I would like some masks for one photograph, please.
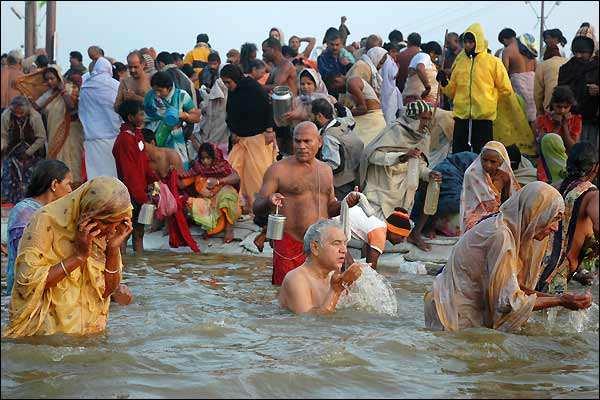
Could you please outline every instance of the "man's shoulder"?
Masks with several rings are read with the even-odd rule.
[[[285,291],[287,289],[296,290],[306,288],[308,289],[307,271],[301,266],[288,272],[284,278],[282,283],[282,287]]]

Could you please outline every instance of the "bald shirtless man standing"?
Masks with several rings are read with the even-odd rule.
[[[265,62],[272,64],[273,66],[268,79],[263,88],[269,94],[275,86],[288,86],[293,96],[298,96],[296,70],[292,63],[283,56],[281,49],[281,44],[278,39],[270,38],[262,43],[263,58]],[[280,154],[285,155],[291,155],[292,149],[292,141],[290,128],[286,126],[280,127],[275,126],[275,131]]]
[[[502,53],[502,60],[508,72],[513,88],[525,101],[527,118],[530,123],[535,122],[536,114],[534,95],[533,96],[537,51],[533,46],[532,37],[528,34],[522,35],[517,39],[516,34],[511,28],[505,28],[500,33],[498,39],[505,47]]]
[[[255,215],[264,217],[279,207],[279,213],[286,217],[282,240],[274,241],[273,250],[273,267],[272,284],[281,285],[286,274],[304,263],[306,259],[303,249],[303,238],[309,226],[321,219],[327,219],[340,214],[340,202],[334,197],[333,177],[331,168],[328,164],[316,159],[316,155],[322,144],[322,139],[315,124],[311,122],[306,121],[297,125],[294,131],[294,157],[289,157],[271,165],[264,175],[263,184],[254,204],[253,210]],[[351,194],[347,204],[352,207],[358,203],[359,197]]]
[[[360,265],[354,263],[346,272],[340,273],[341,267],[345,259],[346,251],[346,237],[340,225],[330,220],[322,220],[309,227],[304,237],[303,251],[307,258],[305,263],[287,274],[283,282],[278,298],[281,307],[286,308],[297,314],[307,313],[326,314],[334,312],[344,288],[350,285],[358,279],[362,272]]]

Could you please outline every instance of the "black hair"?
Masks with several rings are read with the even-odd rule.
[[[564,36],[561,30],[556,28],[554,29],[545,30],[542,34],[543,38],[549,37],[553,38],[558,39],[562,46],[566,46],[567,40]]]
[[[333,120],[333,108],[330,102],[323,98],[319,98],[311,101],[311,110],[313,115],[321,114],[329,120]]]
[[[26,197],[37,197],[47,192],[51,187],[53,181],[55,180],[62,181],[70,170],[64,162],[58,160],[50,159],[40,161],[36,164],[33,170],[30,182],[27,188]]]
[[[268,38],[261,43],[272,49],[281,51],[282,47],[281,43],[279,40],[272,37],[270,37]]]
[[[237,84],[242,79],[243,75],[241,69],[236,65],[230,64],[228,64],[224,66],[220,72],[220,76],[221,78],[226,77],[230,79]]]
[[[142,65],[143,66],[145,62],[144,58],[141,52],[137,50],[133,50],[135,51],[131,51],[127,56],[127,61],[131,56],[135,56],[138,57],[139,60]]]
[[[205,33],[200,33],[202,34],[198,34],[196,40],[197,43],[203,42],[208,44],[209,40],[209,36]]]
[[[398,30],[394,29],[388,36],[389,41],[392,42],[402,42],[403,40],[403,34]]]
[[[439,43],[435,41],[431,41],[426,43],[421,46],[422,51],[428,54],[431,52],[433,52],[438,55],[442,55],[442,48]]]
[[[476,41],[474,34],[471,32],[466,32],[462,35],[462,40],[463,42],[467,40],[472,41]]]
[[[573,92],[569,85],[561,85],[560,86],[556,86],[553,90],[551,99],[549,104],[560,103],[569,103],[574,106],[576,104],[576,100]]]
[[[323,44],[333,41],[337,39],[341,39],[341,35],[338,29],[337,29],[333,27],[329,27],[324,35]]]
[[[577,36],[572,40],[571,49],[572,53],[580,52],[584,53],[586,52],[593,53],[594,49],[594,41],[590,38],[586,36]]]
[[[191,78],[195,72],[191,64],[185,64],[180,67],[180,68],[183,73],[189,78]]]
[[[453,37],[458,39],[459,38],[459,34],[455,32],[449,32],[447,35],[447,37]]]
[[[118,80],[119,80],[119,73],[125,71],[129,70],[128,69],[126,65],[120,62],[116,62],[112,65],[113,73],[113,79]]]
[[[338,94],[339,90],[337,88],[333,88],[333,85],[336,78],[343,75],[339,73],[336,74],[334,73],[322,77],[324,83],[330,94]]]
[[[241,46],[240,53],[240,64],[242,67],[244,73],[249,73],[250,71],[249,65],[250,59],[250,54],[254,52],[255,54],[258,50],[256,44],[252,43],[245,43]]]
[[[144,128],[142,129],[142,133],[144,140],[144,142],[149,143],[150,143],[156,140],[155,136],[155,132],[150,129],[146,128]]]
[[[510,146],[506,146],[506,149],[510,160],[511,168],[513,171],[517,169],[521,161],[522,154],[521,154],[520,150],[516,144],[511,144]]]
[[[249,72],[252,72],[252,70],[257,69],[261,69],[266,68],[266,65],[262,60],[258,59],[254,59],[249,62]]]
[[[216,156],[213,146],[208,142],[204,142],[199,146],[197,159],[200,160],[201,154],[203,152],[207,153],[210,158],[214,160],[215,160]]]
[[[597,149],[589,142],[582,141],[573,145],[569,152],[566,167],[566,176],[561,185],[559,191],[562,195],[572,181],[580,179],[587,175],[592,169],[599,162]]]
[[[58,80],[60,81],[60,75],[58,71],[55,68],[51,67],[46,67],[43,73],[44,79],[47,73],[49,73],[53,74],[57,79]]]
[[[157,62],[161,62],[165,64],[165,65],[172,64],[174,63],[173,56],[168,52],[165,51],[161,52],[157,55],[156,60]]]
[[[172,52],[171,55],[174,61],[182,60],[183,58],[180,53],[176,52]]]
[[[407,41],[408,45],[416,46],[420,46],[421,44],[421,37],[419,33],[414,32],[410,34],[409,34],[407,38]]]
[[[168,72],[164,71],[160,71],[151,76],[151,82],[150,82],[152,87],[156,87],[155,86],[163,88],[172,88],[173,84],[173,80],[171,76]]]
[[[137,115],[139,111],[143,110],[143,103],[139,101],[135,100],[124,100],[120,105],[118,109],[118,113],[124,122],[129,122],[128,117]]]
[[[300,74],[299,78],[301,78],[305,76],[311,79],[315,84],[316,86],[316,82],[314,78],[310,72],[309,73],[307,69],[304,69]]]
[[[289,46],[285,45],[283,46],[282,47],[282,53],[284,57],[296,57],[298,54],[298,52]]]
[[[216,52],[212,52],[208,55],[207,60],[207,62],[214,62],[216,61],[220,63],[221,61],[219,54]]]
[[[386,51],[390,52],[391,50],[400,51],[403,47],[398,43],[389,42],[389,43],[384,44],[383,47]]]
[[[35,59],[35,64],[36,64],[38,68],[45,68],[48,66],[49,62],[49,60],[47,56],[45,55],[38,55]]]
[[[69,54],[70,58],[74,58],[78,60],[80,62],[82,62],[83,58],[82,53],[78,51],[71,51]]]
[[[580,29],[586,27],[590,28],[588,27],[590,27],[590,23],[588,22],[584,22],[580,25]]]
[[[513,29],[509,28],[505,28],[501,30],[498,35],[498,41],[503,44],[503,40],[506,39],[512,38],[516,38],[516,33]]]

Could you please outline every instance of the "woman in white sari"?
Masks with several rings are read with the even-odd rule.
[[[527,322],[533,311],[559,306],[575,310],[586,308],[591,305],[592,298],[590,294],[582,295],[565,294],[558,296],[551,296],[534,291],[541,272],[542,259],[548,247],[550,234],[556,231],[565,208],[562,197],[556,189],[543,182],[534,182],[527,185],[502,205],[498,213],[489,216],[463,235],[454,247],[447,263],[434,280],[432,291],[425,294],[425,325],[430,329],[456,331],[473,327],[484,327],[506,331],[515,331]]]
[[[116,165],[112,153],[112,149],[121,124],[121,119],[114,109],[114,104],[118,92],[119,82],[112,77],[112,67],[109,61],[102,57],[96,61],[94,68],[89,77],[83,82],[79,102],[79,115],[84,131],[85,166],[88,180],[98,176],[110,176],[117,177]]]

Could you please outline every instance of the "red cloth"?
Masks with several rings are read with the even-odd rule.
[[[547,133],[555,133],[561,135],[563,134],[563,130],[562,125],[557,129],[553,120],[550,112],[546,112],[545,114],[538,116],[535,122],[535,127],[537,134],[537,142],[541,143],[542,136]],[[578,142],[582,131],[582,119],[581,115],[575,114],[571,114],[568,124],[571,138],[576,142]],[[549,182],[543,163],[541,155],[537,161],[537,179],[544,182]]]
[[[224,178],[232,174],[234,171],[230,163],[225,158],[222,150],[212,143],[208,143],[212,146],[215,156],[213,162],[210,166],[206,166],[196,159],[189,170],[179,175],[184,178],[193,177],[199,175],[205,178]]]
[[[179,193],[178,184],[178,175],[175,170],[171,170],[167,176],[163,181],[169,188],[177,202],[177,212],[166,219],[167,223],[167,228],[169,236],[169,245],[174,248],[175,248],[185,245],[189,246],[194,252],[199,253],[200,251],[197,244],[191,235],[187,221],[184,212],[184,200]]]
[[[273,264],[272,285],[281,285],[287,273],[303,264],[306,260],[306,256],[303,251],[303,243],[296,240],[286,233],[284,231],[282,240],[274,241]]]
[[[146,187],[156,181],[160,180],[149,167],[149,160],[143,149],[140,149],[140,143],[144,144],[141,128],[136,128],[132,132],[130,124],[122,123],[120,131],[114,143],[112,152],[115,160],[118,177],[127,187],[133,202],[141,205],[147,202]]]

